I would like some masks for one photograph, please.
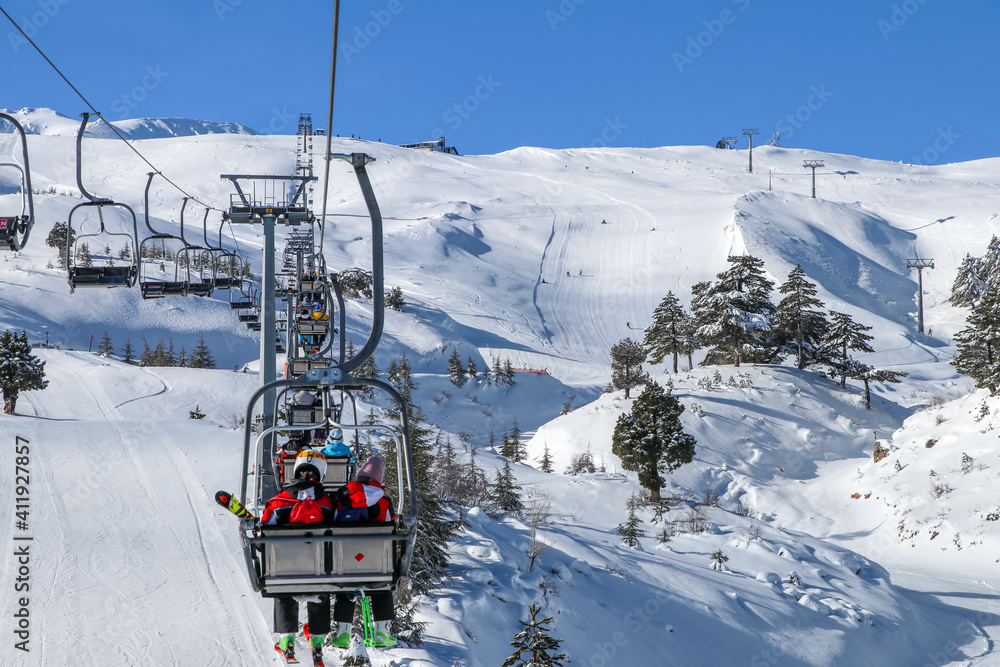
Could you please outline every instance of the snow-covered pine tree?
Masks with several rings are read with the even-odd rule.
[[[465,369],[462,364],[458,351],[456,346],[449,358],[449,364],[448,368],[449,372],[450,380],[455,386],[460,387],[464,386],[466,379]]]
[[[168,366],[167,361],[165,344],[163,339],[161,339],[154,350],[152,356],[152,363],[147,365],[150,365],[160,367]]]
[[[147,340],[143,339],[144,347],[143,351],[139,359],[139,366],[144,367],[154,366],[154,355],[148,344]]]
[[[113,354],[113,346],[112,341],[106,330],[105,330],[102,337],[97,351],[99,355],[104,356]]]
[[[631,413],[620,415],[614,428],[612,452],[620,458],[624,469],[638,473],[638,480],[641,486],[651,492],[650,500],[657,503],[660,499],[660,489],[665,481],[664,475],[691,461],[694,457],[696,441],[692,436],[684,432],[680,419],[684,406],[671,394],[666,392],[659,384],[652,382],[645,387],[633,404]]]
[[[697,328],[694,336],[713,347],[702,363],[724,363],[731,359],[734,366],[739,367],[741,360],[771,362],[778,351],[771,337],[773,306],[769,298],[774,284],[764,276],[763,261],[750,255],[728,256],[730,268],[717,275],[718,281],[705,286],[699,284],[699,291],[691,302]]]
[[[985,285],[993,285],[1000,281],[1000,239],[995,233],[991,238],[986,252],[979,262],[978,269],[978,275]]]
[[[502,435],[499,451],[500,455],[508,459],[512,458],[514,454],[513,447],[508,432],[505,430]]]
[[[188,359],[185,348],[184,349],[183,345],[177,358],[177,366],[182,367],[188,367],[189,360]]]
[[[170,337],[169,342],[167,347],[164,359],[165,365],[173,367],[177,365],[177,360],[175,355],[173,343]]]
[[[628,502],[628,517],[625,523],[621,524],[617,527],[618,534],[622,536],[622,543],[631,548],[638,546],[639,542],[639,538],[646,535],[646,531],[640,527],[642,522],[637,513],[637,503],[634,494]]]
[[[524,443],[521,440],[522,432],[515,417],[509,437],[510,456],[506,457],[514,462],[521,462],[527,458],[527,454]]]
[[[476,380],[478,379],[478,369],[473,358],[469,356],[467,361],[466,370],[466,375],[469,379]]]
[[[54,248],[59,252],[58,263],[60,268],[66,268],[66,256],[68,223],[64,222],[56,222],[50,231],[45,242],[47,246]],[[70,247],[75,242],[75,232],[70,232],[69,239]]]
[[[957,351],[952,363],[958,372],[971,376],[978,388],[987,388],[993,396],[1000,388],[1000,322],[1000,286],[992,286],[983,294],[979,303],[974,306],[967,320],[967,326],[954,336]]]
[[[958,269],[957,274],[952,286],[949,302],[953,305],[959,307],[970,307],[976,305],[986,290],[986,283],[980,276],[980,260],[967,253]]]
[[[542,458],[539,463],[539,469],[543,472],[548,473],[552,473],[554,469],[547,442],[544,446]]]
[[[845,387],[852,359],[849,355],[849,351],[855,351],[869,353],[875,350],[867,343],[874,337],[864,332],[869,331],[873,328],[853,321],[850,315],[830,310],[830,327],[823,339],[821,353],[826,364],[830,367],[833,374],[841,377],[841,386]]]
[[[501,667],[562,667],[569,658],[565,654],[557,653],[563,640],[551,638],[548,626],[552,621],[554,617],[547,617],[540,620],[537,617],[541,610],[537,605],[531,604],[528,609],[530,616],[530,621],[521,620],[517,621],[524,626],[523,630],[515,634],[511,646],[515,647],[514,653],[503,662]]]
[[[6,330],[0,336],[0,385],[4,400],[4,412],[9,415],[14,413],[19,393],[23,391],[35,391],[45,389],[49,382],[45,378],[45,362],[34,355],[25,331],[18,335],[11,330]]]
[[[611,349],[610,354],[612,362],[612,383],[616,389],[624,389],[626,399],[630,399],[630,390],[635,387],[641,386],[649,382],[649,374],[641,369],[641,365],[646,359],[646,350],[638,343],[627,337],[615,344]]]
[[[124,362],[128,364],[135,364],[134,351],[129,338],[128,338],[122,348],[121,355]]]
[[[870,384],[874,382],[879,383],[899,383],[902,377],[906,377],[909,373],[902,371],[897,371],[876,368],[852,359],[847,366],[847,377],[853,379],[862,381],[864,384],[864,392],[863,405],[865,409],[871,410]]]
[[[385,307],[398,311],[402,311],[405,304],[405,299],[401,288],[397,286],[390,289],[385,295],[385,299],[384,301]]]
[[[199,368],[212,369],[216,368],[216,364],[209,348],[205,341],[203,335],[198,339],[198,343],[193,350],[189,365],[190,368]]]
[[[652,324],[646,330],[642,344],[648,350],[650,363],[661,364],[668,354],[672,355],[673,373],[678,373],[678,359],[693,342],[693,321],[691,315],[687,313],[672,291],[668,292],[654,311],[652,317]]]
[[[428,593],[447,576],[445,570],[448,564],[447,545],[458,530],[458,522],[450,517],[446,504],[437,494],[434,476],[435,452],[430,428],[420,407],[413,399],[418,386],[412,378],[409,362],[404,355],[398,364],[393,360],[390,365],[389,380],[400,395],[406,407],[408,417],[409,437],[414,473],[419,482],[416,487],[419,516],[417,529],[420,537],[416,542],[411,567],[410,586],[414,597]],[[398,488],[398,476],[394,441],[390,439],[383,442],[383,454],[385,462],[384,487],[391,490]],[[399,423],[398,409],[394,401],[385,412],[390,423]],[[398,499],[401,512],[405,512],[408,498]]]
[[[520,498],[521,487],[517,484],[512,472],[509,460],[505,460],[503,470],[497,469],[495,483],[490,490],[488,505],[488,513],[494,516],[510,515],[521,516],[524,510],[523,504]]]
[[[806,280],[804,271],[799,264],[790,271],[786,282],[779,287],[779,292],[785,295],[775,310],[773,320],[775,337],[783,352],[796,355],[796,367],[802,370],[815,361],[819,347],[829,327],[824,313],[820,310],[825,306],[816,296],[816,285]]]

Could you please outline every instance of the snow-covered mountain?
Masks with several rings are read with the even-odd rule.
[[[94,118],[88,125],[85,136],[96,138],[115,138],[116,134],[109,125],[113,125],[124,138],[133,140],[216,134],[259,135],[256,131],[239,123],[196,120],[184,118],[130,119],[107,122],[102,118]],[[67,117],[49,108],[26,108],[18,110],[0,109],[0,111],[17,119],[28,135],[67,136],[75,137],[79,129],[80,120]],[[14,128],[8,123],[0,120],[0,132],[13,132]]]
[[[573,664],[730,665],[995,665],[997,540],[991,532],[999,508],[983,489],[996,477],[992,418],[1000,409],[951,368],[952,336],[968,314],[947,304],[951,282],[964,254],[983,255],[1000,213],[1000,160],[925,167],[764,146],[754,151],[755,174],[746,172],[746,152],[700,147],[551,150],[525,147],[497,155],[459,157],[337,137],[333,152],[367,152],[377,159],[368,167],[384,219],[387,284],[402,287],[407,306],[388,313],[378,367],[405,354],[414,368],[422,408],[462,452],[476,445],[478,463],[492,476],[503,460],[485,446],[515,422],[529,434],[530,463],[550,450],[557,472],[513,466],[526,498],[545,495],[552,505],[540,534],[549,547],[529,569],[525,520],[470,513],[470,527],[451,548],[453,577],[420,613],[428,625],[424,647],[371,652],[374,664],[498,666],[531,601],[542,605]],[[210,503],[214,491],[238,485],[240,434],[232,429],[258,379],[230,369],[256,366],[257,342],[228,308],[227,296],[143,301],[135,290],[69,290],[44,237],[76,202],[73,123],[29,137],[34,189],[38,222],[27,249],[0,262],[0,324],[63,348],[42,351],[52,385],[22,396],[17,416],[0,419],[1,437],[32,442],[32,654],[1,650],[27,664],[275,664],[269,645],[270,604],[255,597],[246,582],[234,521]],[[827,306],[875,328],[868,363],[910,372],[900,385],[875,386],[872,411],[860,407],[859,388],[782,366],[699,367],[668,376],[662,367],[648,369],[685,404],[684,426],[698,441],[695,461],[671,475],[668,489],[679,501],[666,518],[678,533],[664,545],[655,538],[667,525],[644,509],[640,548],[624,548],[616,531],[638,486],[610,451],[614,422],[631,404],[621,393],[599,394],[610,378],[609,347],[623,338],[641,339],[654,308],[669,289],[687,304],[692,285],[726,269],[726,256],[746,251],[764,260],[770,278],[779,283],[800,263]],[[201,201],[223,208],[230,198],[220,173],[292,173],[295,137],[211,134],[135,143],[151,162]],[[369,265],[371,244],[364,204],[348,166],[334,162],[324,252],[331,269]],[[122,142],[94,137],[85,143],[84,180],[91,191],[141,209],[145,167]],[[188,350],[204,335],[222,370],[139,368],[83,351],[106,331],[117,349],[165,340]],[[480,367],[501,360],[546,374],[520,373],[515,387],[449,382],[446,362],[454,349]],[[181,193],[157,180],[150,201],[153,228],[177,232]],[[259,271],[262,240],[253,226],[224,228],[224,244],[247,253]],[[916,333],[916,275],[905,267],[912,257],[935,260],[923,274],[926,335]],[[360,344],[371,318],[365,303],[349,302],[347,329]],[[574,476],[563,473],[573,455],[589,450],[605,471]],[[14,458],[0,456],[0,496],[13,498]],[[813,200],[802,159],[824,159]],[[13,591],[15,564],[9,552],[0,566],[0,587]],[[19,155],[16,136],[0,134],[0,162]],[[8,502],[0,536],[10,544],[19,531]],[[891,453],[879,463],[870,457],[877,438]],[[723,572],[709,567],[716,549],[729,557]],[[9,594],[1,611],[10,619],[19,603]],[[204,210],[189,207],[189,224],[200,225]],[[202,422],[186,418],[196,405],[209,416]],[[218,234],[219,215],[212,212],[209,233]],[[20,199],[2,195],[0,208]]]

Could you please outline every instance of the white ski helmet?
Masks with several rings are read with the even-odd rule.
[[[296,477],[300,469],[305,466],[310,466],[317,470],[321,481],[324,479],[327,469],[327,462],[325,456],[319,451],[304,449],[297,454],[293,470],[293,477]]]

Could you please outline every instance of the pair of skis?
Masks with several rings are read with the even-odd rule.
[[[298,659],[294,657],[288,658],[280,648],[280,644],[276,643],[275,645],[275,649],[284,660],[286,664],[298,664]],[[313,667],[325,667],[325,665],[322,654],[312,653]],[[310,644],[310,636],[308,624],[305,624],[303,631],[307,644]]]

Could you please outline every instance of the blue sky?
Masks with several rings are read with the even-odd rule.
[[[783,146],[934,165],[1000,155],[1000,134],[991,122],[999,101],[1000,53],[993,34],[1000,23],[1000,0],[842,0],[836,3],[795,0],[622,1],[592,0],[342,0],[334,133],[403,144],[444,135],[464,154],[493,153],[525,145],[559,148],[594,146],[714,145],[722,136],[737,136],[745,148],[744,128],[759,128],[755,146],[780,131]],[[22,0],[0,2],[108,119],[175,116],[240,122],[266,133],[295,133],[299,112],[312,112],[315,127],[323,127],[326,119],[333,1],[173,0],[169,3],[129,0]],[[86,109],[71,91],[0,15],[4,72],[0,84],[0,108],[50,107],[72,117]]]

